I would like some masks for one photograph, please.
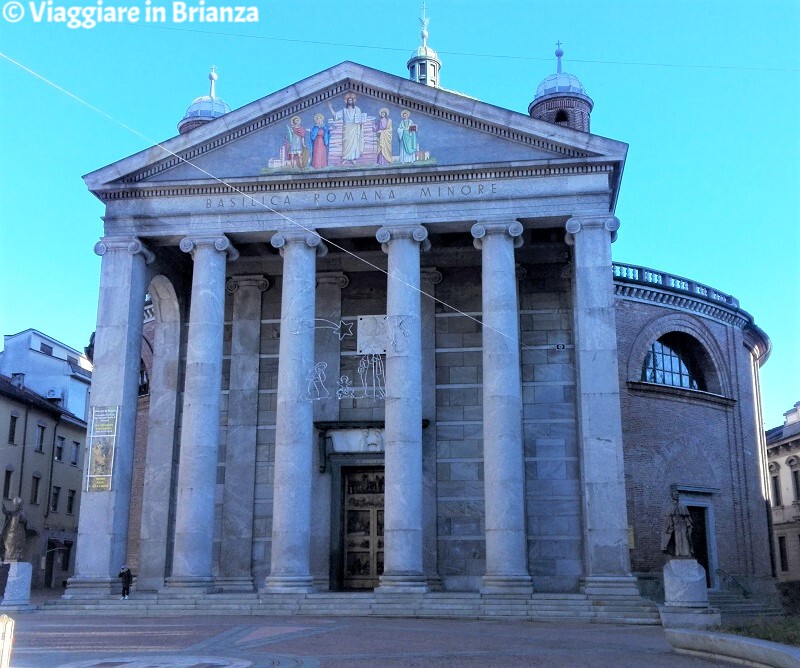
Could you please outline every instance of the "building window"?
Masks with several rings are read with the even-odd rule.
[[[780,570],[783,572],[789,571],[788,562],[786,540],[785,536],[779,536],[778,539],[779,548]]]
[[[11,487],[13,471],[6,469],[4,478],[3,495],[3,499],[11,499]]]
[[[772,487],[773,506],[782,506],[780,479],[779,475],[774,475],[771,477]]]
[[[46,427],[43,425],[37,425],[36,431],[35,446],[36,451],[42,452],[44,446]]]
[[[53,348],[49,345],[44,343],[40,343],[40,350],[41,352],[52,356],[53,352]]]
[[[564,110],[559,110],[556,114],[555,119],[554,117],[554,122],[560,124],[568,124],[569,120],[567,112]]]
[[[61,487],[57,486],[53,486],[51,494],[50,512],[58,512],[58,507]]]
[[[8,444],[15,444],[15,439],[17,423],[17,415],[11,415],[10,418],[8,436]]]
[[[65,437],[59,436],[57,439],[54,455],[54,460],[59,462],[63,461],[63,457],[65,441]]]
[[[794,497],[794,501],[800,501],[800,469],[794,468],[791,472],[792,478]]]
[[[687,336],[679,333],[671,333],[663,336],[652,344],[646,356],[642,370],[641,380],[646,382],[704,391],[706,390],[706,384]]]
[[[70,489],[69,491],[68,489],[67,506],[66,513],[70,515],[74,513],[74,504],[76,496],[76,490]]]
[[[70,464],[74,466],[78,466],[79,462],[80,447],[80,443],[76,441],[72,442],[70,457]]]
[[[31,492],[30,501],[31,505],[37,505],[39,502],[40,476],[34,475],[31,482]]]

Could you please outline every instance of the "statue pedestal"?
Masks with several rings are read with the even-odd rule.
[[[15,610],[34,609],[30,604],[30,596],[32,572],[32,566],[29,562],[21,561],[19,562],[10,562],[10,567],[4,595],[0,604],[0,610],[7,610],[11,609]]]
[[[673,558],[664,567],[663,573],[664,577],[665,604],[659,608],[663,626],[667,628],[705,628],[721,624],[720,610],[709,608],[705,569],[693,558]]]
[[[705,570],[695,559],[683,558],[673,558],[668,561],[663,570],[665,598],[665,605],[669,607],[693,607],[708,608],[708,595]]]

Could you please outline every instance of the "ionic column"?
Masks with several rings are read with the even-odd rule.
[[[291,231],[278,233],[271,238],[272,247],[279,248],[284,261],[282,284],[275,456],[272,533],[271,570],[266,580],[266,591],[303,593],[312,590],[312,578],[310,571],[313,423],[313,402],[308,399],[309,383],[313,383],[315,371],[314,343],[316,255],[328,252],[317,234]]]
[[[423,567],[430,589],[441,590],[441,583],[438,572],[437,519],[437,471],[436,392],[435,313],[436,309],[435,294],[436,287],[442,280],[442,274],[434,268],[422,268],[420,285],[422,293],[421,297],[422,403],[422,417],[429,420],[429,426],[423,430],[422,440],[423,498]]]
[[[238,275],[230,278],[226,284],[227,292],[233,295],[229,391],[228,396],[225,480],[223,495],[222,538],[219,563],[219,576],[217,583],[226,591],[253,591],[251,568],[257,432],[262,293],[270,286],[264,275]]]
[[[342,292],[349,284],[349,279],[343,272],[317,272],[315,347],[315,363],[324,363],[330,396],[314,401],[314,421],[336,421],[339,417],[339,400],[336,395],[341,364],[341,342],[346,337],[355,337],[352,323],[341,328]],[[329,471],[320,472],[326,466],[325,453],[315,446],[312,451],[313,457],[312,530],[311,535],[311,573],[314,579],[315,588],[328,590],[330,581],[331,555],[330,541],[331,523],[331,475]]]
[[[385,387],[385,468],[384,571],[377,591],[384,593],[428,591],[423,569],[422,503],[422,387],[420,281],[420,244],[427,244],[427,229],[421,226],[398,226],[378,229],[376,237],[388,255],[387,304],[386,310],[389,341],[386,356]]]
[[[522,224],[515,221],[508,223],[477,223],[471,229],[475,246],[482,251],[483,438],[486,550],[486,573],[483,578],[482,593],[531,592],[531,581],[527,567],[527,543],[525,519],[525,474],[522,429],[522,404],[519,339],[519,317],[514,255],[515,246],[521,245]]]
[[[107,595],[118,588],[117,572],[126,559],[126,553],[138,390],[142,340],[143,307],[147,283],[147,265],[154,260],[154,255],[139,239],[129,238],[106,238],[96,244],[95,252],[102,257],[97,322],[95,334],[91,402],[92,409],[117,408],[116,436],[114,442],[112,475],[109,489],[104,491],[84,491],[81,500],[75,574],[69,581],[65,597],[71,598]]]
[[[236,260],[238,253],[226,236],[200,236],[183,239],[180,243],[181,250],[192,254],[194,264],[192,282],[184,389],[172,573],[166,583],[168,588],[179,588],[198,593],[210,590],[212,583],[212,562],[219,439],[226,260]]]
[[[577,381],[578,426],[583,502],[584,559],[584,589],[587,594],[600,594],[612,589],[638,595],[634,579],[630,573],[619,385],[611,248],[620,222],[613,215],[570,219],[566,225],[568,244],[574,245],[573,308]]]

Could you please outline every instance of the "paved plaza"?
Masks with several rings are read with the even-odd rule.
[[[719,666],[728,664],[685,657],[672,652],[662,628],[579,623],[538,623],[509,621],[444,620],[438,619],[200,616],[141,618],[81,615],[41,611],[17,615],[12,668],[239,668],[277,666],[316,667],[374,666],[386,667],[435,666],[477,667],[482,666],[550,666],[613,667]]]

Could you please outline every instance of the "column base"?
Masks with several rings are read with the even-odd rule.
[[[532,579],[527,575],[485,575],[482,579],[482,584],[480,590],[480,594],[518,594],[529,595],[533,593]]]
[[[67,581],[67,587],[63,596],[64,599],[93,599],[111,596],[115,594],[118,596],[121,590],[121,583],[119,578],[83,578],[78,576],[74,576]]]
[[[425,576],[421,574],[405,575],[393,575],[383,574],[379,580],[379,586],[374,590],[376,594],[424,594],[428,592],[429,588],[427,580]]]
[[[622,596],[630,596],[641,597],[636,578],[631,575],[627,576],[588,576],[582,579],[581,587],[581,591],[589,597]]]
[[[310,576],[268,576],[265,582],[265,586],[262,591],[266,593],[279,593],[302,594],[310,593],[314,591],[313,580]]]
[[[165,587],[158,592],[163,595],[185,597],[200,596],[219,592],[221,590],[215,584],[213,578],[208,576],[173,576],[165,579]]]
[[[220,576],[215,579],[216,586],[223,592],[254,592],[255,590],[252,576]]]

